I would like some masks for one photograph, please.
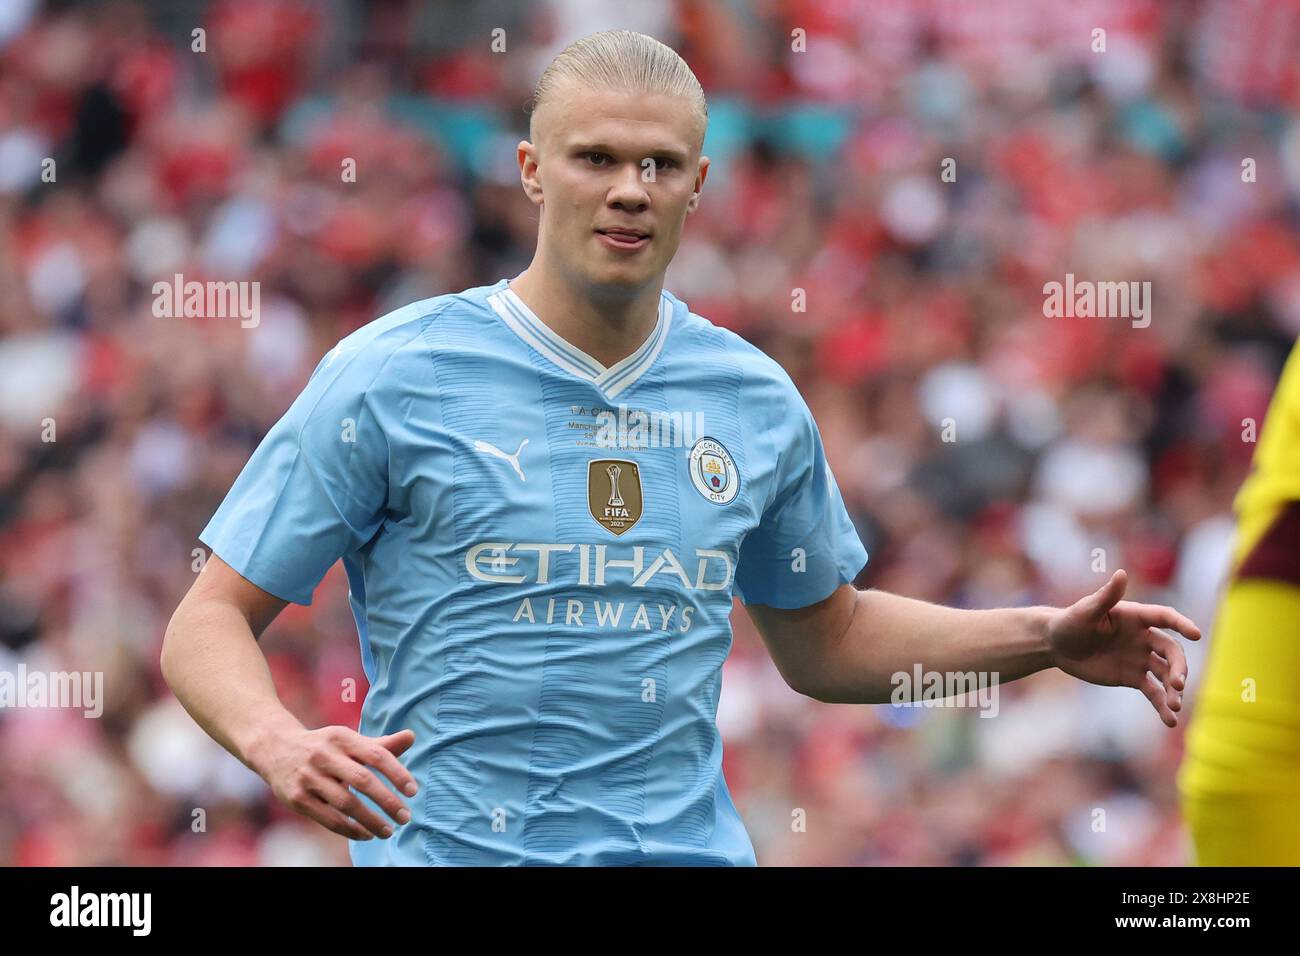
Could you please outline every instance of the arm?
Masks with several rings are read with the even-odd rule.
[[[1046,607],[961,611],[874,590],[860,591],[845,583],[824,600],[805,608],[785,610],[759,605],[748,608],[784,679],[797,691],[823,701],[841,703],[888,703],[897,673],[910,674],[916,663],[926,670],[942,672],[993,671],[1001,684],[1049,667],[1058,667],[1076,677],[1096,684],[1132,686],[1142,691],[1168,726],[1176,726],[1188,668],[1180,644],[1155,628],[1169,627],[1194,640],[1201,636],[1194,623],[1171,608],[1120,601],[1126,585],[1126,573],[1118,570],[1107,584],[1064,610]]]
[[[360,840],[391,835],[391,827],[347,789],[351,786],[366,794],[401,824],[410,818],[401,800],[368,769],[374,766],[410,796],[415,792],[416,782],[396,758],[415,741],[409,729],[383,738],[366,738],[344,726],[308,731],[280,701],[257,638],[287,603],[247,581],[214,553],[174,613],[166,631],[161,658],[162,675],[185,708],[210,736],[266,780],[277,797],[296,811],[347,837]]]

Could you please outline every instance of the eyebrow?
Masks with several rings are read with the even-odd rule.
[[[575,141],[569,145],[569,150],[574,153],[589,152],[599,152],[614,155],[621,151],[602,141],[589,142],[581,141]],[[646,156],[660,156],[672,159],[684,164],[689,156],[686,152],[676,147],[670,146],[660,146],[641,151],[632,150],[634,152],[642,152]]]

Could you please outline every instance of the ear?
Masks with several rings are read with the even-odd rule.
[[[706,178],[710,164],[710,159],[706,156],[701,156],[699,163],[693,194],[688,201],[687,210],[688,215],[694,212],[699,203],[703,185]]]
[[[539,168],[537,149],[535,145],[526,140],[521,140],[517,147],[517,158],[520,168],[521,184],[526,195],[535,205],[541,205],[543,201],[543,191],[538,174]]]

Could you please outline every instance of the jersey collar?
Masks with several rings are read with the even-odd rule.
[[[613,365],[607,367],[559,335],[537,317],[503,279],[497,291],[487,298],[492,308],[518,336],[552,362],[571,374],[595,384],[607,398],[613,398],[636,382],[652,365],[665,344],[671,323],[673,307],[665,291],[661,293],[656,325],[644,342],[632,353]]]

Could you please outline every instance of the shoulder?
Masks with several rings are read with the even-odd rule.
[[[312,377],[325,379],[333,387],[353,391],[368,391],[389,384],[423,378],[430,370],[429,356],[433,346],[430,328],[444,318],[480,320],[487,326],[493,322],[487,297],[496,286],[484,286],[416,301],[391,311],[364,325],[342,339],[322,357]]]
[[[697,352],[699,361],[705,365],[724,363],[739,371],[742,396],[741,408],[765,410],[777,415],[787,415],[805,407],[797,388],[785,368],[758,347],[733,331],[714,324],[703,316],[691,311],[685,303],[668,293],[669,298],[677,308],[676,314],[684,353]]]

